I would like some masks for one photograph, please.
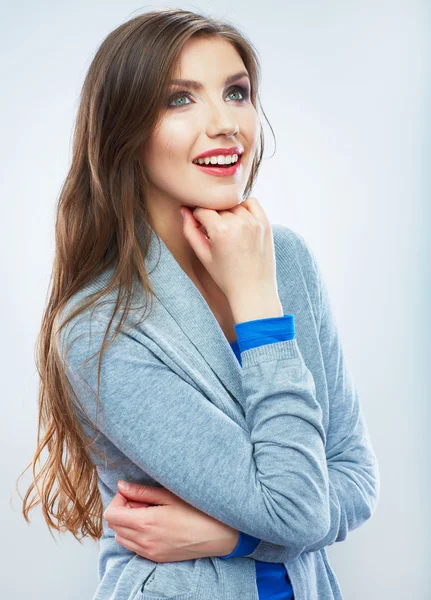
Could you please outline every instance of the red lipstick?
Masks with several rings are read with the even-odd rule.
[[[215,165],[210,164],[206,165],[206,164],[193,163],[196,167],[206,174],[218,177],[230,177],[237,174],[241,168],[242,156],[243,155],[239,155],[237,161],[230,165],[225,166],[214,164]]]
[[[193,161],[200,158],[204,158],[209,156],[228,155],[238,154],[240,156],[244,151],[243,147],[237,146],[229,148],[217,148],[204,152],[193,159]]]

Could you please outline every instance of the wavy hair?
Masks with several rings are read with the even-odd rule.
[[[100,388],[100,369],[108,331],[117,311],[124,308],[110,344],[118,333],[131,307],[133,281],[136,277],[144,289],[145,308],[152,307],[154,295],[144,263],[152,230],[146,203],[146,192],[149,188],[145,166],[142,162],[143,151],[161,116],[163,104],[183,46],[192,37],[201,36],[222,38],[233,45],[243,60],[251,80],[251,100],[256,109],[261,106],[259,98],[260,66],[258,55],[250,41],[232,25],[214,18],[181,9],[159,9],[132,18],[109,33],[97,50],[86,75],[81,94],[74,130],[71,165],[60,192],[56,208],[55,231],[55,253],[46,304],[35,348],[35,359],[39,375],[37,448],[33,460],[26,468],[32,467],[33,480],[23,500],[22,513],[29,524],[29,511],[40,503],[49,530],[70,531],[78,541],[87,536],[99,541],[103,532],[103,507],[98,485],[97,470],[89,452],[91,444],[74,410],[69,381],[55,340],[59,331],[73,318],[115,290],[116,296],[115,308],[100,351],[98,383]],[[96,294],[92,294],[57,328],[59,317],[69,300],[84,286],[109,267],[113,267],[113,275],[108,284]],[[263,157],[264,137],[262,127],[259,143],[243,198],[249,197]],[[38,474],[36,468],[45,447],[48,452],[47,460]]]

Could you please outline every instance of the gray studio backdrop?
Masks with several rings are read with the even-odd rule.
[[[29,0],[2,5],[0,23],[2,87],[0,106],[2,116],[1,179],[2,230],[0,252],[2,291],[0,296],[2,401],[3,417],[0,422],[2,464],[1,491],[2,570],[0,596],[5,599],[90,600],[97,585],[97,544],[87,539],[81,546],[69,533],[52,539],[38,506],[28,526],[21,515],[19,497],[13,493],[17,477],[32,458],[36,443],[38,377],[34,360],[34,348],[47,293],[54,251],[54,205],[69,166],[72,128],[84,75],[101,40],[115,27],[135,15],[158,6],[187,8],[230,19],[248,35],[261,55],[263,73],[262,104],[277,137],[276,154],[270,130],[264,121],[267,144],[262,169],[254,192],[273,223],[283,223],[303,235],[319,260],[329,289],[348,360],[357,385],[381,472],[381,497],[375,514],[363,527],[350,533],[347,540],[329,547],[327,552],[347,600],[424,600],[431,597],[429,558],[430,445],[428,438],[430,411],[429,225],[430,157],[429,2],[365,0],[257,2],[229,1],[141,5],[120,0],[65,3]],[[19,487],[23,495],[31,476],[28,470]]]

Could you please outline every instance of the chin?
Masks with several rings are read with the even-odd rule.
[[[233,199],[229,200],[215,199],[211,202],[209,199],[206,204],[197,206],[193,205],[189,205],[190,210],[192,211],[197,208],[204,208],[210,210],[220,211],[225,210],[230,210],[240,205],[244,200],[242,196],[238,196],[236,195]]]

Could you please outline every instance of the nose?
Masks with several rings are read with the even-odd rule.
[[[210,138],[221,134],[232,136],[239,132],[239,128],[238,123],[234,113],[225,103],[221,106],[214,103],[209,110],[207,133]]]

